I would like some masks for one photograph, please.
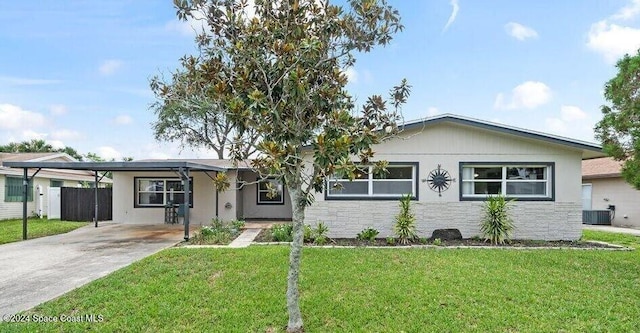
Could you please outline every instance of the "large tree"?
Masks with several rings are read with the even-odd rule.
[[[635,56],[626,55],[617,62],[618,74],[606,83],[605,87],[604,96],[610,104],[602,106],[603,119],[595,126],[596,137],[602,142],[604,151],[618,161],[624,161],[622,168],[622,175],[626,181],[640,191],[640,49]]]
[[[208,61],[205,56],[188,56],[181,58],[181,68],[172,74],[169,80],[161,76],[156,76],[151,79],[150,86],[157,99],[150,107],[156,113],[157,119],[153,124],[153,130],[156,140],[179,142],[182,147],[203,147],[215,151],[219,159],[227,157],[235,132],[232,122],[223,108],[227,107],[214,97],[215,93],[215,88],[208,76],[207,69]],[[250,143],[244,152],[245,158],[257,151],[254,147],[257,137],[255,131],[248,129],[240,139],[245,140]]]
[[[255,146],[259,153],[252,166],[263,176],[275,177],[283,182],[288,190],[292,204],[294,232],[290,252],[286,297],[289,319],[287,330],[291,332],[303,331],[303,324],[299,304],[298,281],[302,251],[305,208],[313,202],[313,192],[324,190],[325,178],[335,176],[353,178],[359,165],[375,165],[376,172],[384,172],[387,162],[375,161],[372,146],[397,133],[401,106],[409,95],[409,87],[405,81],[393,88],[388,101],[379,96],[368,97],[359,113],[354,111],[354,102],[346,90],[347,78],[344,71],[355,63],[355,52],[369,52],[375,45],[388,45],[394,33],[402,29],[398,12],[381,0],[349,0],[347,9],[330,4],[325,0],[255,0],[255,5],[248,6],[247,0],[174,0],[180,19],[204,17],[208,29],[196,38],[204,59],[198,70],[212,88],[209,96],[231,122],[236,133],[230,150],[235,159],[242,158],[248,146]],[[255,144],[242,138],[249,131],[255,131],[260,139]]]

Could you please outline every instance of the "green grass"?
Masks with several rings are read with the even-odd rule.
[[[302,308],[306,332],[629,332],[640,330],[640,254],[636,251],[454,249],[376,249],[366,248],[344,249],[305,248],[304,252],[301,279]],[[100,314],[104,320],[98,323],[0,324],[1,332],[52,331],[56,332],[113,331],[165,332],[184,331],[225,332],[282,332],[287,321],[285,298],[288,246],[254,246],[244,249],[176,249],[166,250],[37,307],[28,313],[48,316]],[[587,232],[584,238],[626,242],[630,240],[623,236]]]
[[[640,249],[640,237],[632,235],[619,233],[614,233],[599,231],[587,230],[583,230],[582,240],[594,240],[606,242],[625,246],[637,249]]]
[[[27,220],[28,225],[27,230],[28,239],[30,239],[59,234],[71,231],[88,224],[85,222],[78,222],[62,221],[54,219],[50,220],[44,219],[35,219],[31,218]],[[9,220],[0,220],[0,244],[3,244],[22,240],[22,219],[13,219]]]

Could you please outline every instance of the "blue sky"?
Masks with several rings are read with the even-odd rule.
[[[405,119],[411,120],[441,113],[452,113],[594,142],[592,127],[600,118],[603,84],[616,74],[615,61],[626,53],[634,53],[640,46],[640,0],[493,1],[447,0],[387,0],[400,11],[405,30],[397,35],[391,45],[359,56],[355,66],[346,70],[350,78],[349,91],[361,101],[371,94],[385,94],[404,77],[413,86],[411,96],[404,108]],[[155,100],[148,86],[149,77],[177,69],[181,55],[195,53],[194,32],[189,22],[178,22],[171,0],[51,1],[0,1],[0,144],[40,138],[58,147],[67,145],[83,153],[94,152],[108,159],[129,156],[137,158],[213,157],[213,152],[182,150],[176,144],[155,141],[150,126],[155,116],[148,106]]]

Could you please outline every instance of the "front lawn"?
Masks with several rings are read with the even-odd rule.
[[[28,239],[30,239],[59,234],[71,231],[88,224],[85,222],[79,222],[61,221],[58,219],[49,220],[45,219],[37,219],[31,218],[27,220],[28,225],[27,230]],[[0,244],[3,244],[22,240],[22,219],[13,219],[9,220],[0,220]]]
[[[628,332],[640,329],[640,309],[637,305],[640,298],[640,256],[638,251],[564,250],[404,249],[376,249],[366,248],[344,249],[306,248],[303,257],[301,281],[302,308],[307,332],[400,332],[593,332],[597,331]],[[32,310],[28,318],[41,320],[46,317],[102,315],[102,322],[0,324],[0,331],[135,331],[282,332],[287,320],[284,292],[289,248],[285,246],[253,246],[245,249],[172,249],[163,251]],[[599,239],[600,233],[587,232],[585,238]],[[604,233],[613,240],[627,239]]]

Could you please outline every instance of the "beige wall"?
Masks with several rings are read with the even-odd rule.
[[[149,224],[164,224],[164,208],[134,208],[134,177],[155,177],[178,178],[178,174],[171,172],[113,172],[113,221],[120,223]],[[193,179],[193,207],[190,211],[190,225],[205,225],[210,224],[212,219],[216,216],[216,192],[212,181],[204,172],[190,172]],[[232,220],[236,218],[235,207],[236,190],[232,188],[224,192],[220,193],[218,203],[218,216],[224,220]],[[228,175],[231,182],[235,184],[235,172],[230,172]],[[231,204],[231,208],[224,208],[227,202]],[[209,173],[213,176],[216,173]]]
[[[241,179],[249,183],[239,192],[241,199],[241,214],[238,216],[244,219],[291,219],[292,215],[292,210],[290,198],[288,192],[285,187],[283,195],[284,203],[279,205],[257,205],[257,184],[251,182],[256,182],[257,178],[255,173],[245,171],[241,173]]]
[[[592,210],[602,210],[607,209],[609,205],[616,205],[615,217],[611,224],[618,226],[625,226],[640,227],[640,191],[636,190],[621,178],[611,178],[584,180],[582,184],[592,184]]]
[[[555,162],[555,201],[535,202],[516,202],[512,211],[516,226],[515,237],[537,239],[578,239],[581,234],[581,151],[554,144],[447,123],[442,123],[425,128],[422,133],[416,131],[403,134],[401,138],[386,142],[375,147],[376,158],[396,162],[419,162],[418,191],[419,200],[413,203],[413,210],[418,218],[418,229],[422,236],[429,237],[435,228],[459,228],[466,238],[478,235],[481,215],[481,202],[459,201],[460,187],[459,162]],[[307,209],[306,222],[312,224],[322,221],[328,225],[331,237],[353,237],[364,228],[373,227],[380,231],[380,236],[392,235],[393,218],[399,211],[397,200],[385,201],[324,201],[324,194],[315,194],[316,202]],[[423,182],[431,170],[436,169],[439,164],[457,180],[440,197]]]

